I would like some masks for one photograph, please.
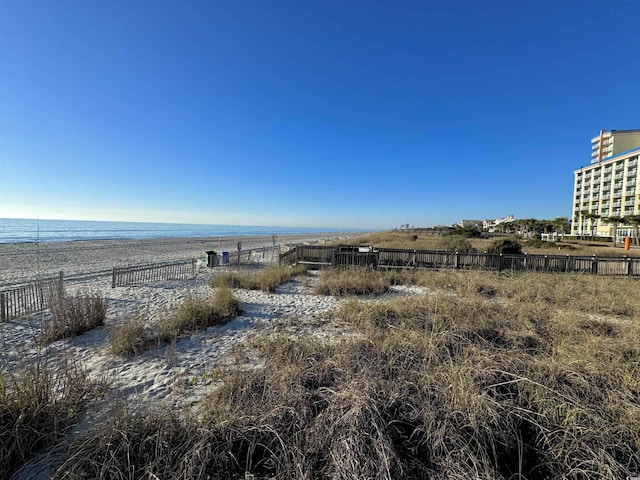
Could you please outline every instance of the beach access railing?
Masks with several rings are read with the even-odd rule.
[[[4,290],[0,291],[0,321],[5,322],[47,309],[49,308],[56,299],[62,297],[64,293],[64,276],[62,271],[56,277],[47,279],[40,279]]]
[[[120,267],[114,267],[112,271],[112,288],[123,286],[156,282],[161,281],[187,279],[195,278],[197,274],[197,259],[189,259],[180,261],[132,265]]]
[[[271,247],[261,247],[248,250],[243,250],[234,252],[230,252],[229,259],[229,263],[232,265],[246,264],[275,263],[278,261],[278,257],[280,250],[280,246],[273,246]]]
[[[492,253],[397,249],[372,247],[359,249],[352,246],[309,246],[301,245],[280,254],[280,265],[306,264],[308,265],[341,267],[352,266],[367,266],[371,268],[406,268],[511,271],[526,271],[568,273],[584,273],[611,276],[640,276],[640,258],[529,254],[496,254]]]

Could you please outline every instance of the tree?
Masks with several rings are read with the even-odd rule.
[[[622,222],[623,224],[623,218],[618,216],[609,216],[611,217],[607,217],[605,221],[609,224],[613,226],[613,242],[614,248],[617,244],[617,233],[618,227]]]
[[[561,242],[567,230],[570,230],[570,223],[567,217],[556,217],[552,222],[553,227],[555,228],[555,231],[560,237]]]
[[[591,237],[592,241],[594,237],[594,221],[600,218],[600,215],[599,215],[595,213],[586,213],[583,217],[587,219],[591,220]]]
[[[583,238],[585,223],[586,215],[590,214],[587,210],[583,210],[579,212],[580,216],[580,240],[583,240]]]
[[[631,216],[626,216],[622,219],[624,223],[632,225],[632,239],[635,245],[638,245],[638,229],[640,226],[640,215],[629,215]]]

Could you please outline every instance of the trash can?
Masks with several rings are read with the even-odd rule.
[[[222,257],[221,264],[224,265],[229,265],[229,252],[222,251]]]
[[[220,264],[219,257],[215,251],[206,251],[207,257],[207,267],[209,268],[218,267]]]

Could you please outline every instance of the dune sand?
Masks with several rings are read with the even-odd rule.
[[[42,272],[52,273],[61,269],[85,275],[65,282],[65,290],[71,294],[83,291],[99,292],[108,299],[108,309],[104,327],[98,328],[74,338],[57,341],[45,348],[49,362],[61,362],[66,358],[79,362],[93,379],[107,379],[111,387],[111,396],[123,399],[130,408],[150,407],[189,408],[215,387],[221,370],[236,361],[234,346],[245,345],[248,340],[258,335],[274,333],[298,336],[313,336],[330,342],[354,334],[330,314],[343,300],[313,294],[312,287],[317,278],[317,272],[304,282],[298,279],[281,286],[273,294],[236,289],[232,293],[241,303],[243,313],[226,324],[195,332],[173,344],[159,345],[137,356],[122,357],[111,354],[107,347],[109,331],[141,314],[148,322],[173,309],[188,297],[208,298],[216,294],[209,284],[213,276],[236,267],[207,268],[204,263],[204,250],[210,248],[215,240],[182,240],[111,242],[74,242],[70,244],[41,245],[38,262]],[[150,284],[111,288],[110,268],[119,262],[132,263],[187,258],[191,255],[198,255],[198,273],[195,279],[166,281]],[[50,313],[46,311],[0,325],[0,370],[17,370],[44,353],[36,346],[42,323]],[[3,281],[18,281],[33,263],[33,245],[0,245],[0,269]],[[422,288],[397,286],[383,297],[423,293]],[[242,239],[243,245],[259,247],[268,244],[264,238]],[[245,359],[248,368],[260,366],[260,359]],[[237,240],[227,239],[217,250],[228,248]]]

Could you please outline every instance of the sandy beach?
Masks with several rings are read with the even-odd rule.
[[[233,294],[241,303],[243,314],[224,325],[198,332],[172,345],[162,345],[136,357],[124,358],[111,355],[106,348],[109,331],[140,316],[151,322],[175,308],[187,297],[210,298],[216,293],[209,283],[213,276],[236,267],[209,268],[199,261],[197,278],[112,288],[110,275],[89,276],[65,282],[65,290],[70,294],[86,291],[99,292],[108,299],[108,309],[104,328],[99,328],[74,338],[55,342],[46,348],[50,358],[59,359],[66,355],[82,363],[92,376],[108,378],[126,399],[132,403],[166,400],[173,405],[193,402],[215,379],[210,373],[221,365],[233,347],[266,328],[286,328],[287,333],[297,335],[306,334],[335,339],[344,333],[333,319],[329,320],[327,314],[339,305],[340,299],[312,294],[312,287],[318,273],[313,274],[303,283],[299,280],[283,285],[273,294],[257,291],[234,289]],[[141,263],[159,260],[168,260],[202,254],[215,241],[202,239],[177,239],[119,242],[80,242],[40,245],[39,262],[43,272],[55,272],[62,268],[73,273],[100,272],[119,262]],[[0,324],[0,344],[2,348],[3,369],[16,369],[41,353],[35,342],[41,331],[41,323],[49,317],[46,311],[23,318]],[[24,278],[28,265],[33,265],[33,244],[0,245],[3,280]],[[245,246],[262,247],[271,238],[240,238]],[[321,241],[329,237],[298,234],[290,242]],[[412,287],[395,287],[386,295],[413,294]],[[234,238],[225,240],[221,247],[228,248],[238,241]]]
[[[241,241],[243,250],[273,245],[271,237],[232,237],[228,238],[191,238],[146,240],[0,244],[0,288],[64,271],[66,293],[71,294],[87,291],[100,293],[108,299],[108,308],[105,326],[72,339],[55,342],[46,348],[49,357],[59,358],[66,355],[78,360],[95,376],[106,376],[127,397],[134,401],[141,399],[163,399],[183,390],[185,382],[202,386],[202,382],[194,382],[193,378],[202,377],[210,366],[227,355],[234,344],[246,341],[248,336],[265,326],[271,326],[281,320],[295,318],[299,327],[304,329],[307,322],[317,323],[329,311],[337,305],[337,299],[313,295],[298,280],[283,286],[274,295],[258,291],[235,290],[234,295],[242,304],[243,314],[222,327],[208,329],[177,343],[153,349],[138,357],[123,359],[109,354],[105,349],[109,330],[142,315],[149,323],[175,308],[187,297],[210,298],[216,293],[208,284],[213,276],[234,267],[206,268],[205,250],[230,251]],[[185,259],[197,257],[197,277],[189,280],[175,280],[143,285],[111,288],[111,270],[113,266]],[[3,369],[17,369],[41,353],[35,342],[41,332],[41,324],[51,313],[45,311],[5,323],[0,323]],[[293,235],[277,239],[284,251],[288,245],[329,241],[347,237],[343,234],[339,236],[313,235]],[[173,395],[171,402],[178,403],[183,395]],[[322,329],[313,329],[318,335],[325,335]]]
[[[219,253],[226,251],[236,253],[239,241],[243,251],[258,248],[273,246],[273,238],[269,236],[239,236],[234,237],[184,238],[143,239],[139,240],[110,240],[59,242],[0,243],[0,288],[36,278],[55,275],[62,270],[66,276],[76,276],[91,273],[97,275],[109,273],[113,267],[118,266],[196,258],[205,261],[205,251],[213,250]],[[350,234],[294,234],[276,237],[275,242],[284,251],[290,246],[302,243],[320,243],[348,238]]]
[[[137,318],[144,318],[148,324],[174,310],[186,297],[211,298],[216,294],[209,281],[216,275],[237,267],[206,268],[203,251],[213,248],[219,251],[230,249],[240,240],[247,249],[269,246],[271,237],[227,238],[221,244],[215,239],[186,239],[52,243],[48,244],[0,244],[0,268],[3,284],[17,283],[36,276],[33,267],[39,267],[40,275],[65,270],[65,289],[68,295],[83,292],[97,292],[107,298],[108,306],[105,325],[73,338],[57,341],[45,347],[38,347],[41,326],[51,315],[46,311],[0,324],[0,372],[16,372],[38,358],[46,358],[48,363],[62,365],[69,361],[80,363],[92,379],[107,381],[109,388],[108,403],[94,406],[102,416],[114,398],[120,398],[131,408],[190,408],[215,387],[223,370],[230,364],[238,364],[236,346],[246,346],[252,338],[271,333],[297,336],[313,336],[324,341],[336,341],[354,334],[330,313],[344,300],[312,293],[319,272],[313,272],[304,281],[297,279],[278,288],[275,293],[236,289],[232,293],[241,302],[242,314],[226,324],[191,333],[174,343],[158,345],[137,356],[125,357],[115,355],[108,350],[109,332]],[[165,281],[148,284],[111,288],[110,270],[114,265],[180,259],[198,257],[197,275],[194,279]],[[287,243],[318,242],[337,238],[317,235],[297,235],[287,239]],[[421,293],[421,288],[397,286],[383,297]],[[262,360],[243,357],[242,361],[250,368],[260,366]],[[35,467],[33,461],[17,478],[29,478]],[[74,280],[72,274],[83,274]]]

